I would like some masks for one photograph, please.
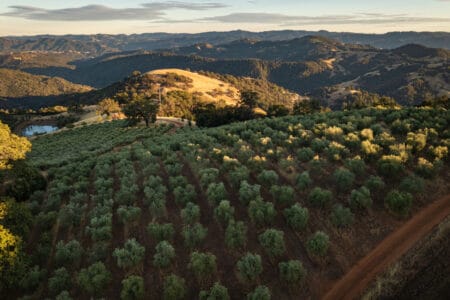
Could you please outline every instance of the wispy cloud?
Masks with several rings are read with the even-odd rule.
[[[200,19],[197,21],[206,22],[240,23],[277,24],[281,26],[321,25],[361,24],[387,24],[410,23],[450,23],[450,18],[426,17],[418,17],[401,14],[394,14],[396,15],[386,14],[362,13],[358,14],[338,15],[308,16],[298,16],[281,14],[267,13],[232,13],[228,15],[216,16]]]
[[[102,5],[90,5],[79,7],[59,9],[47,9],[31,6],[21,6],[17,5],[8,7],[13,10],[0,15],[35,20],[58,21],[94,21],[117,20],[158,20],[165,16],[165,11],[176,9],[190,10],[195,11],[201,11],[228,7],[224,3],[210,2],[195,3],[179,1],[162,1],[160,2],[153,2],[141,4],[141,6],[136,8],[114,8]]]

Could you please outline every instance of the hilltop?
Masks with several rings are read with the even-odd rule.
[[[92,90],[92,87],[72,83],[64,79],[56,77],[41,76],[29,74],[18,70],[4,69],[0,68],[0,97],[9,98],[15,98],[39,96],[55,96],[64,94],[68,94],[86,92]]]

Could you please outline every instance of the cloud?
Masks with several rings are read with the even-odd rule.
[[[299,16],[268,13],[233,13],[227,15],[210,17],[197,20],[199,21],[229,23],[243,23],[266,24],[277,24],[283,26],[319,25],[333,25],[356,24],[387,24],[410,23],[450,23],[450,18],[424,17],[416,17],[403,14],[390,15],[386,14],[362,13],[358,14],[338,15],[308,16]]]
[[[212,2],[194,3],[178,1],[166,1],[164,2],[152,2],[143,4],[137,8],[114,8],[102,5],[90,5],[79,7],[59,9],[45,9],[32,6],[10,6],[11,12],[4,13],[0,15],[5,16],[16,17],[33,20],[58,21],[94,21],[117,20],[155,20],[160,19],[165,16],[165,11],[169,10],[178,9],[197,11],[202,11],[227,7],[227,5],[220,3]]]

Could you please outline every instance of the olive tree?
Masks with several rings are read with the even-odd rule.
[[[252,292],[247,295],[247,300],[271,300],[271,294],[269,288],[265,286],[261,285],[259,286],[257,286]]]
[[[219,203],[219,204],[214,210],[214,214],[215,218],[218,222],[224,226],[228,225],[228,224],[234,217],[235,210],[228,200],[224,200]]]
[[[371,207],[372,205],[372,201],[371,194],[369,189],[363,186],[359,189],[352,190],[351,195],[350,193],[349,203],[350,207],[354,210],[363,209],[367,209]]]
[[[275,200],[275,201],[281,205],[287,205],[291,204],[294,200],[294,190],[293,188],[289,186],[285,186],[273,185],[270,189],[272,196]]]
[[[333,224],[338,227],[344,227],[349,225],[353,223],[354,219],[354,216],[350,208],[345,207],[340,204],[334,206],[330,217]]]
[[[280,256],[285,253],[286,249],[284,241],[284,232],[279,230],[271,229],[267,229],[265,232],[259,235],[258,239],[260,243],[270,258],[274,258]]]
[[[352,187],[355,180],[355,175],[350,171],[344,168],[340,168],[335,171],[333,175],[336,185],[339,190],[344,191],[348,190]]]
[[[391,190],[393,191],[389,192],[385,199],[385,204],[389,210],[395,214],[402,216],[406,216],[409,212],[412,206],[413,198],[411,194],[406,192],[401,192],[397,190]]]
[[[160,241],[155,248],[156,252],[153,257],[153,264],[155,267],[162,268],[168,268],[175,257],[176,256],[174,247],[168,242],[166,241]]]
[[[64,241],[59,241],[56,246],[55,259],[56,263],[59,265],[71,266],[79,263],[84,252],[84,251],[80,243],[76,240],[72,240],[64,244]]]
[[[308,197],[308,201],[314,206],[323,208],[331,202],[333,196],[331,191],[317,187],[316,187],[309,193]]]
[[[304,172],[298,175],[296,179],[296,184],[297,188],[301,191],[305,191],[312,183],[312,180],[308,171],[304,171]]]
[[[147,230],[152,238],[157,242],[160,242],[165,240],[168,241],[172,240],[174,236],[175,232],[173,225],[170,223],[161,224],[157,223],[150,223],[147,228]]]
[[[277,173],[275,171],[271,170],[263,170],[258,176],[258,181],[265,186],[270,187],[278,182],[279,177]]]
[[[309,212],[307,208],[305,208],[301,207],[298,203],[290,207],[291,208],[286,208],[284,211],[284,215],[287,222],[290,227],[297,231],[304,230],[306,227],[308,222],[309,216]]]
[[[62,268],[57,269],[53,272],[53,276],[49,278],[48,283],[48,287],[50,294],[55,295],[56,295],[65,290],[69,290],[70,289],[72,284],[71,277],[69,273],[66,268],[62,267]]]
[[[124,300],[133,300],[144,299],[145,293],[145,287],[143,278],[140,276],[132,275],[122,280],[122,289],[120,295],[121,299]]]
[[[197,223],[192,225],[188,225],[183,228],[182,235],[184,239],[185,245],[189,248],[194,248],[198,246],[205,238],[207,234],[208,230],[208,229],[204,227],[199,223]]]
[[[191,253],[190,260],[188,267],[193,273],[199,283],[203,283],[215,275],[217,271],[216,256],[210,253],[202,253],[198,251]]]
[[[81,269],[77,277],[77,281],[82,290],[92,296],[99,296],[105,289],[111,281],[111,273],[106,267],[103,262],[96,262],[87,268]]]
[[[145,252],[145,248],[141,245],[133,238],[126,241],[123,248],[117,248],[113,251],[113,255],[116,259],[117,265],[121,268],[126,269],[134,267],[141,263],[143,261]]]
[[[229,300],[230,298],[227,288],[219,283],[220,282],[216,282],[211,288],[209,291],[201,291],[199,295],[199,300]]]
[[[245,205],[248,205],[251,201],[256,200],[262,199],[261,196],[260,192],[261,186],[259,185],[252,185],[250,184],[246,181],[242,181],[239,190],[239,198],[241,202]]]
[[[329,239],[328,235],[321,231],[317,231],[307,242],[307,249],[310,254],[317,256],[323,256],[327,253],[329,246]]]
[[[172,274],[172,275],[167,276],[164,281],[163,292],[163,298],[166,300],[179,300],[184,299],[185,296],[187,292],[185,280],[182,278],[176,275]]]
[[[259,277],[263,270],[261,256],[256,254],[247,253],[237,262],[238,278],[245,283],[251,283],[256,281]]]
[[[281,262],[278,264],[280,276],[281,280],[289,284],[296,284],[300,282],[306,275],[306,271],[302,263],[298,260],[292,260],[285,262]]]
[[[193,224],[199,221],[200,219],[200,207],[190,202],[189,202],[184,209],[181,210],[181,217],[185,225]]]
[[[254,200],[250,202],[248,209],[248,214],[251,220],[255,225],[260,226],[268,225],[272,223],[276,215],[276,211],[272,202],[266,202],[262,200]]]
[[[227,193],[224,185],[221,181],[221,183],[210,183],[207,189],[207,197],[210,202],[214,205],[215,205],[219,204],[222,200],[226,200],[227,198]]]
[[[243,248],[246,244],[247,238],[247,228],[244,222],[240,221],[236,222],[237,221],[230,221],[226,229],[225,234],[225,243],[228,248],[235,249]]]

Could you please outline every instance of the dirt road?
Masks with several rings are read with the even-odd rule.
[[[421,239],[450,214],[450,195],[437,200],[419,212],[410,220],[392,233],[373,250],[356,264],[350,271],[333,286],[331,290],[326,293],[323,299],[337,300],[342,299],[357,299],[369,284],[383,271],[391,264],[396,261]]]

